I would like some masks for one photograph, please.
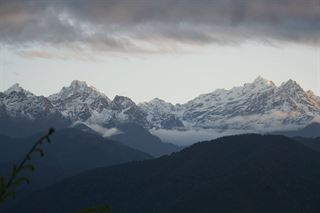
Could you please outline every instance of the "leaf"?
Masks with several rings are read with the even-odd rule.
[[[4,177],[0,176],[0,201],[4,195],[7,191],[7,188]]]
[[[3,176],[0,176],[0,193],[4,191],[6,187],[5,180]]]
[[[13,165],[12,175],[10,176],[15,177],[16,176],[18,171],[17,168],[16,164]]]
[[[26,158],[28,159],[26,160],[31,160],[31,155],[29,153]]]
[[[44,152],[41,148],[37,148],[38,145],[43,143],[44,139],[50,142],[49,134],[50,135],[54,133],[54,129],[50,128],[47,135],[43,137],[35,143],[30,152],[29,152],[21,163],[19,167],[17,167],[15,163],[13,166],[12,174],[8,182],[9,183],[6,183],[4,177],[0,176],[0,203],[4,202],[10,195],[13,199],[14,199],[16,195],[15,192],[11,191],[11,188],[20,185],[23,183],[31,184],[29,178],[25,177],[21,177],[17,179],[18,174],[21,170],[22,169],[27,169],[33,171],[35,170],[35,167],[31,164],[25,164],[28,160],[32,160],[31,156],[32,156],[33,152],[38,152],[42,158],[44,156]]]
[[[35,167],[33,165],[29,164],[25,165],[24,164],[23,169],[25,169],[30,171],[34,171],[35,169]]]
[[[34,151],[34,152],[38,152],[42,158],[44,155],[44,151],[41,149],[40,148],[36,148]]]
[[[30,180],[26,177],[21,177],[19,178],[12,183],[12,186],[16,186],[20,185],[24,182],[28,184],[30,184]]]
[[[50,139],[47,135],[45,138],[49,144],[51,141]]]
[[[48,132],[48,135],[52,135],[55,131],[55,129],[54,128],[50,128]]]
[[[0,199],[0,203],[6,200],[10,195],[10,193],[8,192],[3,193],[5,194],[1,194]]]

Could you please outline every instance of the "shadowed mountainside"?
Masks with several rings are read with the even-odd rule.
[[[119,213],[128,212],[133,213],[166,212],[170,213],[189,212],[209,213],[214,212],[251,213],[255,212],[264,213],[281,213],[285,212],[296,213],[306,212],[315,213],[320,212],[320,154],[294,140],[283,136],[240,135],[225,137],[210,141],[195,144],[177,153],[156,159],[97,169],[72,177],[36,193],[17,204],[9,212],[16,213],[38,213],[43,212],[52,213],[57,212],[66,213],[82,207],[105,203],[112,205],[113,211]]]
[[[305,127],[298,130],[286,131],[273,132],[272,134],[276,134],[283,135],[290,137],[300,137],[313,138],[320,137],[320,123],[315,123],[317,122],[309,124]]]
[[[148,130],[139,125],[132,123],[125,123],[127,124],[122,124],[115,126],[122,132],[119,134],[117,134],[110,137],[113,140],[118,141],[132,148],[142,151],[151,155],[157,157],[161,156],[165,154],[170,154],[173,152],[179,151],[183,148],[170,143],[165,143],[161,141],[161,139],[156,136],[152,135]]]
[[[297,137],[292,138],[295,139],[297,141],[298,141],[308,147],[316,151],[320,152],[320,137],[314,138],[309,138]]]
[[[33,161],[36,168],[35,172],[26,174],[32,179],[32,184],[21,189],[26,194],[36,189],[47,186],[62,179],[79,173],[87,170],[133,161],[148,159],[152,158],[150,155],[110,140],[97,135],[75,129],[67,128],[56,132],[52,137],[52,143],[43,145],[45,153],[44,158],[34,157]],[[5,136],[0,136],[0,165],[2,165],[1,175],[10,173],[13,162],[19,162],[39,137],[38,134],[32,137],[16,139]]]

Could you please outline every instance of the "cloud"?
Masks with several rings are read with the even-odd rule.
[[[175,130],[157,129],[153,129],[152,128],[151,133],[159,137],[163,141],[172,143],[181,146],[188,146],[201,141],[211,140],[224,136],[239,134],[249,133],[253,133],[253,131],[245,130],[239,130],[229,129],[225,130],[219,129],[201,129],[179,130]]]
[[[313,122],[320,123],[320,116],[318,116],[316,117],[311,121]]]
[[[105,138],[113,136],[113,135],[122,134],[122,131],[116,128],[106,128],[96,124],[93,124],[79,121],[74,123],[70,126],[72,127],[77,126],[75,125],[81,124],[86,126],[92,130],[99,134],[103,137]]]
[[[210,44],[231,44],[244,42],[248,40],[280,42],[292,42],[310,45],[320,45],[320,5],[319,0],[190,0],[76,0],[69,1],[57,0],[0,0],[0,40],[2,44],[26,48],[38,45],[58,46],[64,48],[71,49],[76,46],[82,51],[128,53],[151,53],[168,52],[188,46],[200,46]]]
[[[120,134],[122,133],[119,129],[115,128],[105,128],[99,125],[93,124],[85,124],[89,127],[95,131],[100,134],[105,138],[110,137],[114,135]]]

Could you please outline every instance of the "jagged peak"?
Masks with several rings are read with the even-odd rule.
[[[113,104],[116,106],[121,106],[126,108],[131,106],[135,106],[136,105],[134,101],[127,97],[123,96],[116,95],[112,101],[112,105]]]
[[[76,80],[74,80],[72,81],[70,86],[73,87],[89,87],[87,83],[84,81]]]
[[[292,79],[287,80],[289,81],[284,82],[284,84],[297,84],[297,82]]]
[[[262,84],[266,85],[275,86],[274,82],[265,78],[263,78],[263,77],[259,75],[253,82],[253,84]]]
[[[153,98],[151,101],[165,101],[161,99],[156,97],[157,98]]]
[[[150,108],[148,107],[155,108],[160,108],[164,107],[166,108],[170,107],[168,108],[173,108],[174,106],[173,104],[162,99],[158,98],[153,98],[153,99],[147,102],[143,102],[138,104],[140,106]]]
[[[12,92],[19,92],[25,90],[17,83],[14,84],[6,90],[3,92],[6,94],[8,94]]]
[[[297,82],[292,79],[290,79],[285,83],[288,84],[297,84]]]
[[[88,85],[86,81],[74,80],[73,80],[70,85],[69,88],[71,88],[77,90],[86,90],[88,89],[93,90],[99,93],[100,93],[96,88],[90,85]]]
[[[134,103],[129,97],[124,96],[116,95],[113,100],[113,102],[119,102],[128,101]]]
[[[169,103],[159,98],[154,98],[149,102],[152,103]]]
[[[287,82],[283,82],[280,87],[285,88],[295,88],[301,90],[303,90],[299,84],[295,81],[291,79],[290,78]]]
[[[268,80],[259,75],[254,81],[254,82],[267,81],[268,81]]]
[[[62,100],[66,99],[75,94],[92,94],[95,96],[101,96],[105,98],[110,102],[110,99],[103,93],[99,91],[94,87],[89,85],[84,81],[77,80],[73,80],[70,85],[71,86],[65,86],[57,93],[49,96],[50,101],[51,100],[55,100],[62,99]]]
[[[149,102],[148,103],[152,105],[162,106],[169,107],[171,107],[169,108],[176,106],[170,102],[168,102],[162,99],[158,98],[155,98],[153,99]]]
[[[310,96],[316,96],[316,95],[312,90],[309,90],[305,92]]]
[[[13,92],[18,92],[16,93],[22,92],[28,94],[33,94],[21,87],[19,83],[16,83],[11,86],[11,87],[4,91],[4,94],[8,94],[7,95]]]
[[[69,87],[75,90],[88,90],[86,89],[94,90],[98,92],[98,90],[94,87],[89,85],[84,81],[77,80],[73,80],[70,85]]]
[[[306,90],[306,93],[308,97],[309,98],[314,101],[318,103],[320,107],[320,97],[315,94],[312,90],[308,90],[307,92]]]

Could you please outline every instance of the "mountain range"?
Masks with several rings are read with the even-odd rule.
[[[173,152],[181,151],[182,147],[169,143],[164,142],[158,137],[152,134],[141,126],[133,123],[127,123],[123,124],[116,125],[116,127],[120,132],[109,137],[109,139],[119,142],[127,146],[141,151],[149,154],[155,157],[159,157],[166,154],[170,154]]]
[[[308,143],[308,147],[293,139],[281,136],[247,134],[243,135],[223,137],[215,140],[197,143],[179,152],[159,158],[96,169],[80,174],[57,183],[43,190],[34,193],[14,205],[8,212],[15,213],[35,213],[39,212],[54,213],[58,212],[62,213],[73,212],[80,208],[102,204],[108,204],[112,206],[112,211],[122,213],[144,213],[155,212],[181,213],[195,212],[208,213],[215,212],[250,213],[254,212],[265,213],[281,213],[285,212],[296,213],[306,212],[315,213],[320,212],[320,153],[312,149],[312,144]]]
[[[315,138],[320,137],[320,123],[311,123],[305,127],[300,129],[288,131],[276,131],[271,133],[273,134],[280,135],[284,135],[290,137],[300,137],[311,138]]]
[[[72,212],[79,208],[100,204],[111,204],[114,211],[119,212],[273,212],[320,212],[320,165],[319,144],[320,98],[310,91],[304,91],[297,82],[290,80],[278,86],[271,81],[258,77],[255,81],[229,90],[221,89],[200,96],[183,104],[172,104],[157,98],[147,102],[137,104],[128,97],[116,96],[112,99],[82,81],[73,81],[70,86],[64,87],[57,93],[47,97],[35,95],[16,84],[0,94],[0,161],[1,173],[7,178],[13,162],[18,162],[35,140],[41,136],[40,132],[52,127],[58,129],[52,138],[53,142],[46,151],[45,159],[33,159],[36,169],[35,173],[28,174],[35,184],[16,189],[21,198],[3,207],[0,211],[16,213],[23,212]],[[251,134],[223,137],[215,140],[198,143],[184,149],[169,143],[163,143],[160,138],[150,133],[158,130],[175,132],[202,131],[211,131],[216,129],[220,131],[235,130],[270,133],[279,135],[261,135]]]
[[[16,136],[24,136],[49,127],[63,128],[78,122],[97,125],[106,128],[125,123],[135,123],[147,129],[173,129],[178,130],[199,129],[239,129],[251,131],[268,131],[294,129],[300,128],[320,119],[320,98],[311,91],[304,91],[297,82],[290,80],[277,86],[271,81],[258,77],[254,82],[230,89],[219,89],[207,94],[201,95],[183,104],[172,104],[156,98],[151,101],[137,104],[128,97],[120,96],[115,96],[113,101],[93,87],[88,85],[84,82],[75,80],[67,87],[63,87],[60,92],[46,97],[35,95],[16,84],[0,94],[0,133]]]
[[[104,138],[99,135],[82,131],[75,128],[67,128],[56,132],[51,138],[52,143],[48,144],[46,143],[42,145],[44,152],[44,157],[40,158],[37,154],[32,156],[32,163],[35,167],[35,172],[26,171],[24,174],[32,179],[32,184],[16,189],[20,195],[18,199],[22,198],[24,195],[28,194],[34,190],[47,186],[64,178],[69,177],[88,170],[96,168],[119,164],[131,161],[139,161],[152,158],[151,155],[129,147],[119,142]],[[12,138],[4,135],[0,135],[0,166],[1,170],[0,176],[7,176],[11,174],[12,166],[14,163],[16,164],[22,160],[24,156],[40,136],[37,134],[32,136],[23,138]]]

